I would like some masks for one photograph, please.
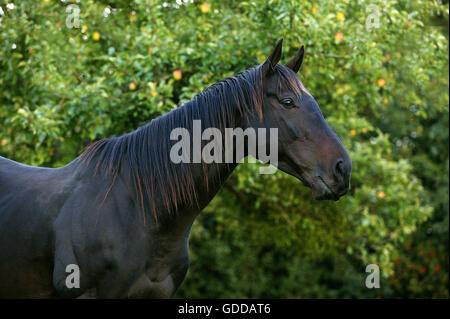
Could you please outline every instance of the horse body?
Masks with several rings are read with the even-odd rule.
[[[57,215],[60,204],[69,194],[64,194],[64,190],[57,189],[56,183],[60,181],[61,177],[55,178],[60,170],[56,169],[36,168],[20,164],[4,158],[0,157],[0,240],[2,244],[0,258],[0,296],[5,297],[9,296],[16,297],[40,297],[49,296],[51,289],[52,263],[51,259],[52,253],[52,246],[51,223]]]
[[[277,64],[281,56],[281,40],[272,54],[263,64],[217,83],[188,102],[131,133],[119,137],[96,142],[87,148],[82,155],[64,167],[52,169],[28,166],[0,157],[0,297],[42,298],[55,297],[141,298],[145,297],[164,298],[171,297],[186,275],[189,264],[188,239],[192,225],[197,215],[212,199],[242,158],[238,158],[232,163],[174,163],[168,154],[175,143],[168,138],[176,127],[181,127],[192,133],[194,120],[200,120],[206,127],[227,128],[278,128],[280,160],[277,167],[296,177],[309,187],[316,199],[337,199],[346,193],[349,187],[351,161],[343,145],[327,125],[317,104],[295,74],[299,70],[303,57],[303,48],[285,67]],[[74,266],[79,270],[79,286],[67,284]],[[248,155],[248,141],[244,141],[244,156]]]
[[[103,298],[136,297],[170,297],[181,283],[189,266],[188,239],[192,223],[198,213],[212,198],[220,186],[207,190],[201,178],[195,182],[202,193],[202,201],[197,208],[181,207],[176,217],[169,216],[157,223],[149,221],[145,226],[137,212],[136,196],[127,185],[126,177],[116,180],[106,200],[104,191],[112,184],[112,177],[94,175],[94,167],[87,167],[78,159],[64,167],[55,169],[31,167],[0,157],[0,242],[2,246],[0,257],[0,297],[78,297],[84,294]],[[67,277],[66,267],[71,264],[79,265],[81,272],[80,289],[67,289],[64,282]],[[220,169],[211,167],[224,181],[233,168],[221,164]]]

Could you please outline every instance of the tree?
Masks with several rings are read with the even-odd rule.
[[[350,152],[353,161],[352,192],[338,202],[315,202],[307,189],[281,171],[269,176],[258,175],[256,164],[242,164],[194,225],[191,241],[192,266],[178,296],[195,297],[352,297],[391,296],[448,297],[448,26],[448,4],[420,0],[359,2],[349,1],[206,1],[55,1],[16,1],[0,6],[0,155],[28,164],[58,167],[71,161],[92,141],[125,133],[185,102],[212,83],[264,61],[277,39],[284,36],[284,61],[293,55],[302,42],[306,46],[306,57],[300,77],[319,104],[328,122]],[[379,264],[383,278],[379,290],[364,287],[365,266],[371,263]],[[79,8],[79,28],[73,23],[77,12]],[[408,269],[415,264],[418,270]]]

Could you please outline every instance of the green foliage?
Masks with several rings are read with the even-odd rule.
[[[353,161],[352,192],[337,202],[315,202],[307,188],[282,172],[271,175],[258,175],[256,164],[242,164],[195,223],[190,241],[192,261],[190,270],[178,297],[448,297],[448,6],[434,1],[407,0],[403,1],[204,1],[102,1],[84,0],[77,3],[81,21],[79,29],[66,26],[68,1],[12,1],[14,9],[1,4],[0,33],[0,155],[28,164],[58,167],[72,160],[93,140],[123,134],[183,103],[212,83],[264,61],[278,38],[284,37],[284,61],[292,57],[302,42],[306,45],[306,56],[300,78],[319,103],[330,125],[350,152]],[[378,263],[382,274],[382,290],[365,289],[365,264]],[[366,22],[373,9],[370,5],[378,6],[380,16],[378,28],[368,28]]]

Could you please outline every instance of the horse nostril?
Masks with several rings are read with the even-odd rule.
[[[334,167],[334,175],[337,177],[344,177],[345,174],[344,169],[343,161],[342,159],[338,159]]]

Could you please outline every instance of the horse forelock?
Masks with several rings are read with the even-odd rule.
[[[275,69],[276,74],[277,73],[278,77],[277,88],[279,94],[281,89],[288,90],[295,93],[300,97],[305,94],[311,96],[310,92],[306,89],[296,73],[291,70],[285,66],[278,64]]]

